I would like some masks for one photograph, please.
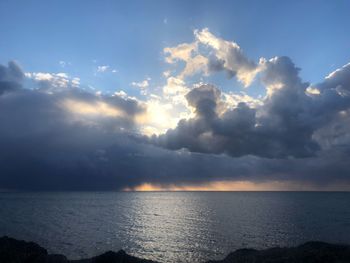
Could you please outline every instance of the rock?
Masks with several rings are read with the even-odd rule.
[[[157,263],[149,260],[142,259],[132,256],[128,255],[125,251],[121,250],[117,252],[109,251],[101,255],[87,259],[75,260],[68,260],[64,255],[54,254],[49,255],[45,249],[33,242],[28,242],[11,238],[6,236],[0,238],[0,263]]]
[[[48,255],[46,250],[35,243],[31,242],[20,241],[6,236],[1,238],[0,239],[0,262],[9,263],[37,263],[46,262],[47,255]]]
[[[69,263],[69,262],[65,256],[58,254],[51,254],[47,256],[45,263]]]
[[[73,263],[124,263],[156,263],[156,262],[149,260],[142,259],[132,256],[128,255],[124,250],[121,250],[117,252],[118,253],[111,251],[105,252],[104,254],[94,257],[90,259],[86,259],[74,261],[70,261]]]
[[[225,259],[216,261],[209,261],[206,263],[341,263],[350,262],[350,246],[330,244],[322,242],[308,242],[297,247],[287,248],[272,248],[264,250],[246,249],[241,249],[229,254]]]
[[[209,261],[206,263],[350,263],[350,246],[346,245],[338,245],[321,242],[308,242],[297,247],[285,248],[277,247],[263,250],[247,249],[240,249],[229,254],[225,259],[216,261]],[[11,238],[5,236],[0,239],[0,263],[157,263],[150,260],[142,259],[129,255],[125,251],[121,250],[117,252],[109,251],[98,256],[86,259],[76,260],[68,260],[64,255],[52,254],[49,255],[45,249],[32,242],[21,241]]]

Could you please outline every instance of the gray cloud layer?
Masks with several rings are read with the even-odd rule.
[[[191,90],[186,96],[189,105],[195,108],[196,116],[188,120],[181,120],[177,127],[160,136],[149,139],[135,134],[136,127],[135,116],[145,110],[138,101],[117,96],[98,96],[77,88],[57,89],[41,85],[36,89],[22,88],[23,73],[16,63],[11,62],[6,66],[0,66],[0,189],[58,190],[110,190],[136,186],[145,182],[161,184],[190,184],[210,182],[218,180],[247,180],[259,182],[270,180],[306,182],[318,185],[343,182],[349,183],[349,169],[350,137],[349,128],[350,96],[350,64],[329,75],[322,83],[311,87],[320,91],[318,95],[306,93],[309,84],[303,82],[298,75],[298,70],[288,57],[279,57],[264,62],[260,77],[262,82],[273,90],[264,100],[261,106],[253,108],[244,103],[219,115],[218,106],[221,102],[221,91],[213,85],[205,85]],[[90,111],[89,105],[104,105],[99,113],[86,115],[82,112],[75,112],[74,103],[80,103],[79,109],[86,107]]]
[[[24,77],[24,75],[22,71],[19,67],[15,62],[12,61],[8,63],[8,67],[1,65],[0,66],[0,95],[4,94],[6,92],[16,89],[20,87],[20,83]]]

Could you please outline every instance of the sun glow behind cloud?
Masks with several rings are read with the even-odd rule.
[[[213,182],[195,185],[164,185],[148,183],[144,183],[138,186],[130,188],[131,187],[124,188],[123,191],[138,191],[142,192],[155,191],[350,191],[350,184],[346,184],[316,185],[298,183],[291,181],[271,181],[263,182],[239,181],[217,181]]]
[[[111,106],[104,102],[99,102],[89,103],[77,100],[69,99],[67,99],[62,102],[63,107],[72,112],[73,113],[84,115],[95,116],[116,117],[124,117],[125,113],[117,108]]]

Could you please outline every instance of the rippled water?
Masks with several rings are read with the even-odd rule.
[[[249,247],[261,248],[280,245],[295,245],[308,240],[319,240],[333,242],[350,243],[350,193],[260,192],[170,192],[133,193],[113,192],[73,192],[71,193],[0,193],[0,235],[7,235],[17,238],[34,241],[45,247],[52,253],[62,253],[73,259],[91,256],[110,250],[125,249],[129,254],[164,262],[200,262],[205,260],[222,258],[230,252],[238,248]]]

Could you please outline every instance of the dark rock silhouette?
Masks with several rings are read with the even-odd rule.
[[[101,255],[87,259],[75,260],[68,260],[65,256],[61,255],[53,254],[48,254],[47,250],[32,242],[28,242],[11,238],[6,236],[0,238],[0,263],[156,263],[156,262],[148,260],[138,258],[127,254],[122,250],[115,252],[109,251]]]
[[[119,250],[117,253],[112,251],[105,252],[105,253],[98,256],[87,259],[77,260],[73,260],[67,262],[71,263],[157,263],[154,261],[143,259],[128,255],[124,250]]]
[[[321,242],[308,242],[297,247],[287,248],[279,248],[279,247],[262,250],[248,249],[240,249],[229,254],[225,259],[217,261],[209,261],[206,263],[341,263],[350,262],[350,246],[346,245],[338,245]]]
[[[209,261],[206,263],[343,263],[350,262],[350,245],[338,245],[321,242],[308,242],[297,247],[285,248],[279,248],[279,247],[262,250],[248,249],[240,249],[229,254],[225,259],[216,261]],[[0,263],[157,263],[154,261],[143,259],[128,255],[125,251],[121,250],[117,252],[109,251],[101,255],[87,259],[75,260],[68,260],[64,255],[48,254],[47,250],[32,242],[28,242],[14,239],[5,236],[0,238]]]

